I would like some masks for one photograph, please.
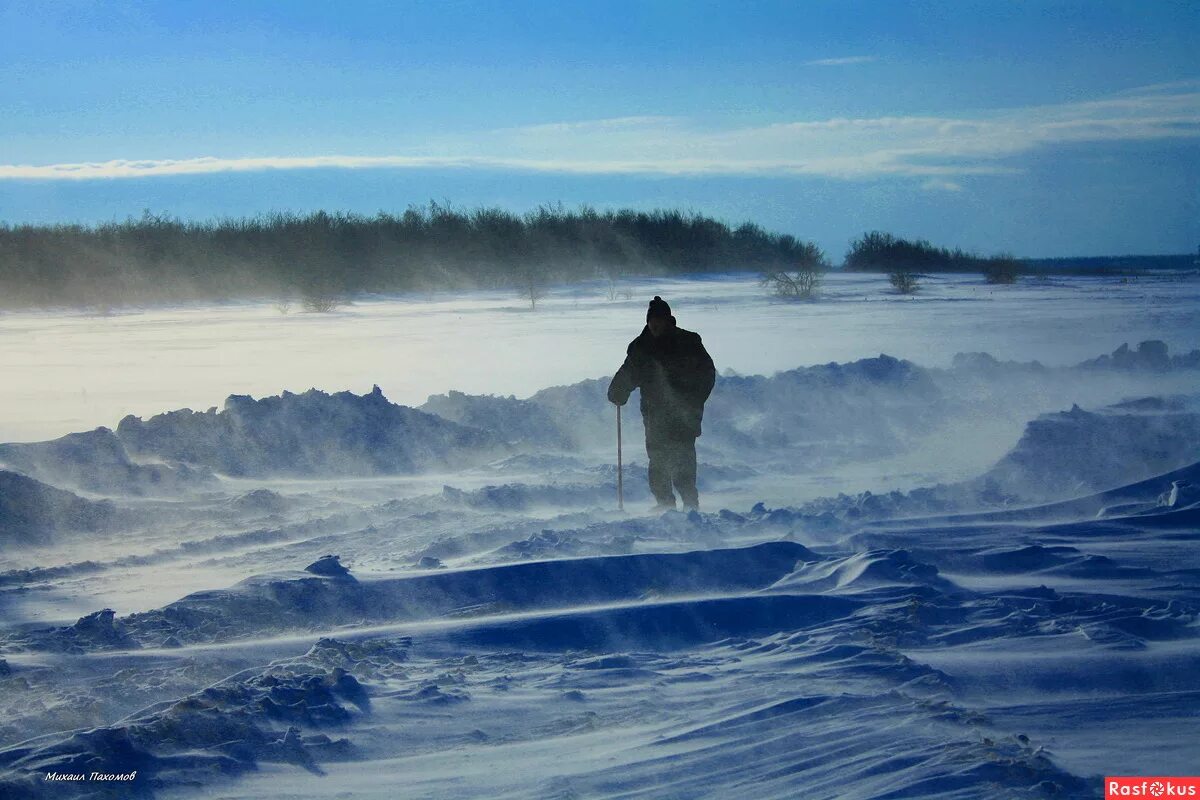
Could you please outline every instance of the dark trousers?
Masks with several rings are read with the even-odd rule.
[[[659,504],[675,506],[675,498],[672,487],[679,493],[685,507],[698,508],[698,492],[696,484],[697,464],[694,435],[673,436],[653,435],[647,430],[646,441],[650,489]]]

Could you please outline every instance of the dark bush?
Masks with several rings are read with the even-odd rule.
[[[888,273],[889,280],[894,288],[899,292],[903,294],[912,294],[918,289],[918,282],[917,275],[913,272],[901,270],[897,270]]]
[[[982,272],[988,284],[1010,284],[1015,283],[1022,270],[1020,262],[1010,254],[999,254],[986,260]]]
[[[769,287],[777,296],[792,299],[805,299],[811,297],[819,287],[821,280],[829,265],[823,252],[813,243],[797,243],[796,252],[796,261],[792,264],[764,270],[761,280],[763,285]]]

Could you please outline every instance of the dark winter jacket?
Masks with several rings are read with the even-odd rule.
[[[675,438],[700,436],[703,407],[715,384],[716,373],[714,365],[698,334],[672,326],[659,337],[654,337],[647,326],[628,347],[625,362],[613,378],[608,390],[608,400],[622,406],[636,387],[641,389],[641,409],[648,436]]]

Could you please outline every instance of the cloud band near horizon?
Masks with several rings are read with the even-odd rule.
[[[1200,138],[1200,80],[1131,90],[1101,100],[997,111],[977,116],[841,118],[726,129],[700,126],[684,118],[640,117],[548,124],[496,130],[474,137],[447,137],[408,148],[409,155],[350,155],[202,157],[171,159],[130,159],[38,165],[0,164],[0,180],[104,180],[236,172],[312,169],[484,169],[563,174],[697,176],[818,176],[845,179],[907,177],[923,179],[925,188],[957,188],[950,178],[974,175],[998,175],[1020,171],[1001,160],[1041,147],[1074,143]]]

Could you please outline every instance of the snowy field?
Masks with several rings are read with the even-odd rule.
[[[817,302],[779,302],[742,275],[630,283],[631,299],[609,300],[602,285],[555,290],[532,311],[509,293],[360,299],[332,314],[282,313],[271,302],[139,311],[4,313],[0,318],[0,675],[0,797],[746,798],[1102,798],[1102,775],[1195,775],[1200,741],[1200,280],[1196,275],[1054,278],[990,287],[975,276],[929,277],[914,298],[894,294],[882,276],[832,275]],[[681,326],[701,333],[720,371],[699,442],[701,511],[652,515],[636,402],[625,409],[625,514],[616,509],[615,417],[603,394],[654,293],[670,301]],[[95,772],[133,780],[48,780],[46,775]]]
[[[819,302],[795,304],[774,299],[746,276],[711,276],[697,280],[630,281],[618,287],[632,298],[609,301],[605,284],[553,290],[534,312],[510,292],[360,299],[332,314],[281,313],[273,302],[153,310],[116,310],[103,315],[88,312],[0,313],[0,360],[6,376],[0,384],[0,441],[35,441],[115,423],[128,413],[144,417],[172,409],[219,407],[230,393],[263,396],[312,388],[363,393],[378,384],[391,401],[413,407],[446,390],[526,397],[544,388],[612,374],[644,319],[647,299],[659,293],[673,305],[681,326],[701,333],[720,370],[766,375],[807,365],[852,361],[885,353],[933,368],[949,366],[956,352],[985,351],[1000,360],[1037,361],[1050,366],[1070,365],[1128,343],[1160,338],[1177,354],[1200,347],[1200,280],[1172,274],[1123,283],[1119,277],[1045,278],[1008,286],[988,286],[976,274],[928,279],[917,296],[897,296],[879,275],[829,275]]]

